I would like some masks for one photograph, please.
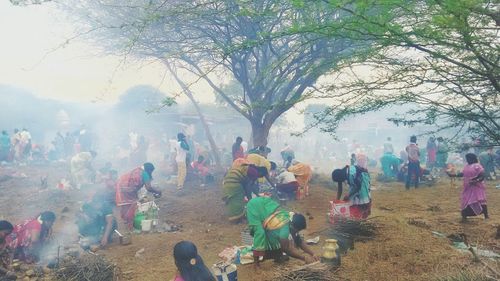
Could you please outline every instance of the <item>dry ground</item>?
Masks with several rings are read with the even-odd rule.
[[[431,230],[447,234],[465,233],[473,243],[483,248],[500,252],[500,241],[495,238],[496,228],[500,223],[500,190],[495,188],[496,183],[488,183],[487,193],[491,219],[486,221],[481,218],[474,218],[462,225],[458,211],[460,189],[451,188],[446,178],[440,184],[415,190],[405,191],[401,183],[374,183],[372,216],[380,228],[378,236],[369,242],[359,243],[343,259],[342,267],[334,274],[337,280],[435,280],[440,277],[452,275],[464,269],[484,271],[483,267],[471,261],[471,257],[454,250],[447,239],[433,236]],[[210,265],[218,260],[217,254],[227,247],[240,244],[240,235],[243,225],[230,225],[225,221],[219,186],[215,185],[201,188],[196,183],[186,187],[188,191],[181,197],[173,191],[174,187],[161,180],[155,180],[164,191],[163,196],[158,202],[161,209],[160,216],[163,221],[172,221],[183,226],[181,232],[132,235],[132,245],[122,246],[115,243],[108,248],[99,252],[119,265],[126,280],[170,280],[175,272],[172,250],[174,244],[183,239],[194,241],[206,263]],[[46,209],[55,211],[59,218],[54,229],[61,239],[69,241],[74,239],[73,217],[82,201],[90,197],[87,191],[39,191],[39,175],[49,174],[49,188],[54,189],[57,180],[67,174],[67,168],[63,165],[54,165],[49,167],[20,167],[19,171],[28,175],[26,179],[15,178],[0,182],[0,217],[16,222]],[[336,193],[327,187],[332,184],[318,182],[313,185],[312,195],[305,200],[291,203],[287,207],[299,212],[309,212],[312,216],[305,237],[311,237],[328,227],[326,215],[330,201]],[[275,274],[302,263],[295,261],[277,267],[269,260],[257,271],[252,265],[238,266],[239,280],[272,280]],[[13,173],[15,169],[1,167],[0,176]],[[140,258],[135,257],[135,253],[144,247],[144,252]],[[418,221],[418,226],[407,224],[410,219]],[[313,248],[317,253],[321,253],[321,244]],[[494,261],[486,260],[490,265],[497,266]],[[320,234],[323,241],[326,237]]]

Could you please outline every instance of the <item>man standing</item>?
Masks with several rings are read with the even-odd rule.
[[[406,147],[406,151],[408,155],[408,173],[406,181],[406,187],[407,191],[410,187],[410,184],[413,178],[415,188],[418,188],[419,183],[420,171],[420,153],[419,148],[417,144],[417,140],[416,136],[411,136],[410,139],[410,144]]]
[[[394,152],[394,150],[391,137],[387,137],[387,141],[383,144],[384,149],[384,153],[388,153],[393,154]]]
[[[177,142],[175,147],[176,155],[175,159],[177,164],[178,173],[177,178],[177,188],[178,190],[182,190],[185,181],[187,170],[186,162],[187,154],[188,150],[189,152],[189,146],[186,141],[186,136],[182,133],[178,133],[177,138]]]
[[[235,143],[232,146],[232,153],[233,161],[239,158],[244,158],[244,151],[242,145],[241,145],[243,140],[241,139],[243,138],[238,136],[236,139]]]

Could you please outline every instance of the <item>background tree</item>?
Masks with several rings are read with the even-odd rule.
[[[174,1],[135,1],[124,3],[120,1],[94,1],[68,3],[64,9],[81,16],[91,37],[107,51],[121,51],[122,54],[142,58],[155,58],[161,60],[172,60],[176,69],[184,69],[192,73],[199,80],[203,80],[234,109],[248,120],[252,126],[253,145],[265,145],[271,127],[278,117],[301,101],[314,96],[314,86],[319,77],[335,68],[338,62],[350,57],[358,50],[362,50],[366,43],[359,41],[355,44],[348,38],[334,38],[312,33],[292,33],[298,22],[311,22],[316,24],[334,21],[347,14],[336,8],[328,9],[296,9],[296,4],[275,0],[256,0]],[[243,95],[235,97],[223,90],[220,85],[226,77],[237,80],[243,90]]]
[[[343,22],[331,21],[319,25],[305,24],[297,28],[295,32],[318,34],[335,38],[342,37],[351,40],[370,40],[373,53],[369,56],[358,56],[356,63],[351,61],[337,69],[335,82],[324,87],[334,102],[332,106],[317,116],[317,120],[324,130],[333,132],[341,121],[350,116],[395,105],[411,105],[412,109],[405,114],[389,118],[395,123],[413,126],[418,124],[433,125],[436,131],[448,130],[481,138],[492,144],[500,144],[500,109],[499,105],[500,77],[499,61],[500,57],[499,33],[500,17],[499,5],[496,1],[481,0],[375,1],[370,0],[348,1],[328,1],[331,10],[340,9],[350,15]],[[301,1],[311,7],[318,1]]]

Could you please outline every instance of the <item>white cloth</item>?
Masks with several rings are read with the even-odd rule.
[[[248,143],[246,141],[242,141],[241,145],[243,149],[243,151],[245,154],[248,150]]]
[[[177,163],[185,163],[186,161],[187,153],[188,152],[181,147],[181,144],[178,140],[178,142],[176,142],[175,147],[176,155],[175,159]]]
[[[384,153],[394,153],[394,149],[392,143],[390,142],[385,142],[383,146],[384,146]]]
[[[31,138],[31,134],[27,131],[24,131],[20,132],[20,140],[24,143],[28,143]]]
[[[284,184],[285,184],[296,181],[295,175],[291,172],[287,171],[283,171],[285,172],[280,173],[277,178],[279,183]]]

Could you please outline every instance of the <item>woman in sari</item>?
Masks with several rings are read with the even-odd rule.
[[[15,226],[7,241],[14,254],[14,258],[21,260],[28,263],[37,262],[40,257],[40,253],[51,235],[53,223],[55,222],[56,217],[54,213],[49,211],[46,211],[34,218],[27,220],[22,223]]]
[[[356,154],[357,165],[350,167],[348,180],[349,186],[349,193],[346,199],[351,202],[350,212],[353,217],[360,219],[364,219],[368,217],[371,213],[371,195],[370,191],[371,183],[370,176],[368,172],[367,167],[368,158],[363,154]]]
[[[288,171],[293,173],[295,176],[299,184],[300,188],[298,191],[298,199],[302,199],[304,195],[309,197],[309,181],[311,180],[312,176],[312,169],[310,165],[293,160],[292,164],[293,165],[288,168]]]
[[[427,167],[428,169],[432,169],[436,163],[437,147],[436,141],[434,137],[430,137],[428,141],[426,146],[427,154]]]
[[[224,178],[223,183],[223,200],[225,203],[228,217],[230,222],[238,222],[245,216],[245,205],[244,200],[245,196],[249,201],[252,197],[252,193],[258,196],[258,189],[256,184],[257,178],[267,176],[268,170],[264,167],[260,167],[250,164],[244,164],[240,166],[232,167]]]
[[[489,219],[488,213],[484,180],[485,178],[484,169],[479,162],[477,156],[471,152],[465,155],[467,164],[461,173],[453,174],[447,173],[451,177],[463,177],[463,188],[461,196],[461,211],[462,221],[465,222],[468,217],[483,214],[485,219]]]
[[[283,252],[292,257],[303,261],[307,263],[311,263],[319,259],[303,240],[298,233],[306,228],[306,221],[304,215],[290,213],[282,209],[278,203],[268,197],[258,197],[249,201],[247,205],[247,217],[251,235],[253,236],[253,254],[255,262],[260,262],[260,257],[267,258],[273,258],[277,263],[286,260],[286,256],[283,256]],[[297,248],[302,249],[306,254],[300,253]],[[291,235],[293,241],[288,240]]]
[[[152,174],[155,168],[152,163],[145,163],[143,166],[136,168],[120,177],[116,184],[116,204],[119,209],[122,218],[130,230],[132,228],[138,201],[138,192],[143,186],[156,197],[161,197],[161,191],[151,186]]]
[[[338,183],[337,200],[340,200],[342,193],[342,184],[347,181],[349,188],[349,193],[344,197],[344,201],[348,201],[351,203],[350,210],[350,217],[358,219],[366,219],[371,213],[371,209],[370,176],[367,169],[367,157],[363,154],[356,154],[356,165],[352,166],[346,166],[342,169],[337,169],[332,172],[332,180]]]

